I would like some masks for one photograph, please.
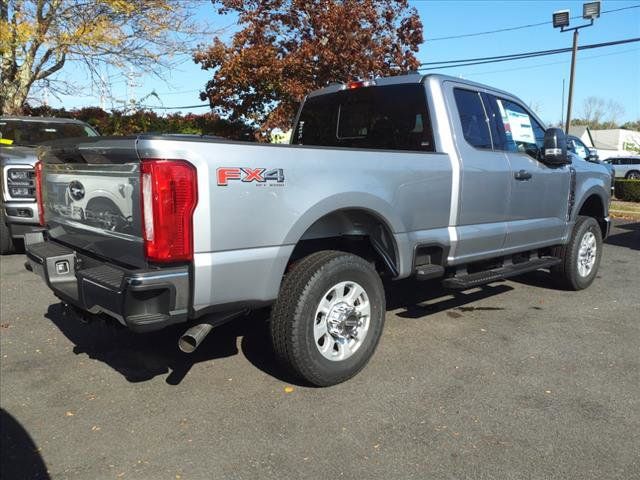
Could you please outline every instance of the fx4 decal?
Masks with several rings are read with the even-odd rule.
[[[268,170],[264,168],[230,167],[219,167],[216,172],[218,186],[228,186],[229,181],[234,180],[239,180],[245,183],[257,182],[259,184],[264,184],[268,183],[275,184],[281,184],[285,182],[284,169],[274,169]]]

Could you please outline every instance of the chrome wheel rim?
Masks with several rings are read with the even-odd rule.
[[[578,272],[581,277],[587,277],[591,272],[595,264],[597,252],[597,244],[595,235],[589,231],[584,234],[581,241],[578,256]]]
[[[332,361],[342,361],[352,356],[361,347],[369,329],[371,316],[371,308],[369,298],[363,287],[354,281],[343,281],[330,288],[323,296],[316,311],[313,327],[314,342],[319,352],[326,358]]]
[[[628,175],[628,179],[640,179],[640,174],[633,172]]]

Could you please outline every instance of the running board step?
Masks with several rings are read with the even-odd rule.
[[[440,265],[431,264],[417,265],[416,268],[415,275],[417,280],[421,281],[426,280],[442,277],[444,274],[444,267]]]
[[[562,259],[555,257],[547,257],[546,256],[524,262],[469,274],[459,275],[443,280],[443,287],[456,290],[467,289],[519,275],[528,272],[544,268],[548,268],[560,263]]]

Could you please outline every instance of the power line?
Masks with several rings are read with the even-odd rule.
[[[519,53],[494,57],[485,57],[474,59],[460,60],[456,60],[441,62],[436,62],[430,63],[449,63],[460,62],[452,65],[443,65],[432,67],[420,68],[419,71],[439,70],[458,67],[478,65],[492,63],[498,63],[508,61],[518,60],[543,56],[554,55],[571,51],[571,48],[563,48],[559,49]],[[586,50],[624,44],[636,42],[640,41],[640,37],[634,38],[595,44],[591,44],[578,47],[578,50]]]
[[[159,106],[143,105],[139,105],[140,107],[145,108],[150,108],[156,110],[174,110],[191,108],[195,108],[210,107],[210,104],[206,103],[208,104],[189,105],[185,106],[179,106],[169,107]]]
[[[545,56],[554,55],[571,51],[571,48],[562,48],[557,49],[529,52],[523,52],[515,54],[489,57],[484,57],[473,59],[454,60],[437,62],[426,63],[422,65],[429,65],[445,63],[465,62],[451,65],[444,65],[433,67],[419,68],[420,71],[438,70],[450,68],[503,62]],[[640,42],[640,37],[627,39],[580,46],[578,50],[587,50],[636,42]],[[165,107],[161,106],[139,105],[143,108],[148,108],[156,110],[174,110],[210,107],[210,103],[203,104]]]
[[[549,66],[562,64],[566,64],[569,60],[564,60],[562,61],[548,62],[540,64],[513,68],[474,73],[468,74],[469,77],[481,76],[490,74],[503,73],[522,70],[532,69]],[[604,57],[611,56],[640,51],[640,49],[636,48],[632,49],[609,53],[606,54],[594,55],[587,57],[582,58],[581,62],[599,58]]]
[[[456,35],[428,38],[424,40],[429,42],[454,39],[480,36],[517,30],[552,24],[552,21],[547,21],[536,23],[488,31]],[[605,11],[601,12],[601,15],[632,9],[640,8],[640,4],[636,5],[630,6]],[[571,19],[583,18],[579,15],[571,17]]]

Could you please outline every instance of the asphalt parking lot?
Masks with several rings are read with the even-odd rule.
[[[618,223],[608,240],[599,276],[591,288],[580,293],[553,290],[544,271],[453,296],[431,283],[397,282],[390,287],[385,333],[371,364],[352,381],[324,390],[299,385],[275,365],[268,342],[264,311],[218,329],[192,357],[177,351],[178,329],[140,336],[100,323],[85,325],[64,316],[59,303],[37,276],[24,270],[22,254],[1,258],[0,381],[2,479],[257,479],[274,478],[613,479],[640,479],[640,223]]]

